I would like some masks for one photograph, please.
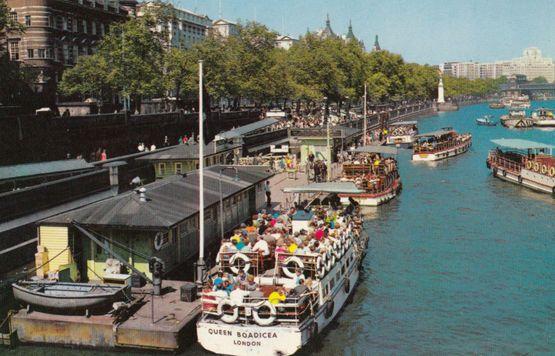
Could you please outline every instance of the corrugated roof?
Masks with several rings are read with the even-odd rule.
[[[397,122],[389,123],[389,126],[396,126],[411,125],[415,125],[419,122],[415,121],[399,121]]]
[[[434,131],[417,135],[414,136],[418,138],[425,137],[440,137],[447,134],[452,133],[456,132],[455,131],[451,129],[443,129],[435,131]]]
[[[249,133],[272,125],[280,121],[276,119],[272,118],[268,118],[246,125],[237,128],[220,134],[216,135],[216,139],[228,139],[236,137],[241,137]]]
[[[73,171],[77,170],[92,169],[94,166],[82,159],[70,159],[68,160],[53,161],[4,166],[0,166],[0,180],[11,179],[40,175],[58,173]]]
[[[80,224],[140,228],[168,228],[197,213],[199,204],[198,171],[188,173],[185,177],[176,175],[145,185],[147,202],[141,202],[136,192],[128,192],[107,200],[70,212],[47,219],[44,223],[68,223],[74,220]],[[250,167],[235,166],[238,171],[239,181],[234,181],[235,173],[233,169],[226,169],[223,173],[221,181],[224,199],[273,175],[266,167]],[[219,173],[222,166],[212,166],[205,169],[204,180],[204,203],[206,207],[219,202]]]
[[[197,143],[192,144],[183,144],[177,145],[169,149],[158,152],[157,151],[138,158],[136,160],[168,160],[191,159],[198,159],[199,155],[199,147]],[[204,157],[241,147],[242,143],[214,145],[214,141],[204,146]]]
[[[377,145],[366,145],[368,146],[363,146],[355,148],[352,152],[359,153],[374,153],[389,154],[396,155],[398,152],[397,148],[393,147]]]
[[[542,149],[544,148],[552,150],[555,146],[527,140],[519,139],[507,139],[501,138],[503,139],[495,139],[490,141],[497,145],[509,148],[525,150],[530,149]]]

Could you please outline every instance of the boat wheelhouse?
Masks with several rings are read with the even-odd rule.
[[[262,236],[255,231],[248,232],[244,239],[256,238],[258,242],[248,252],[235,248],[227,241],[223,241],[218,257],[217,271],[210,280],[205,283],[202,290],[202,315],[197,323],[198,340],[205,349],[218,354],[239,355],[292,355],[325,329],[340,311],[353,291],[359,277],[360,264],[369,240],[362,227],[363,221],[358,209],[352,205],[344,209],[321,205],[326,199],[319,192],[318,205],[301,205],[302,210],[283,212],[276,218],[274,227],[268,227]],[[333,189],[325,183],[314,183],[320,185],[295,188],[283,191],[296,194],[313,193],[321,187],[324,192]],[[252,225],[258,228],[262,221],[269,221],[264,214],[258,214]],[[256,248],[258,244],[269,247],[262,253]],[[337,197],[328,196],[328,201],[337,203]],[[284,250],[284,242],[291,245]],[[350,189],[355,188],[351,182]]]
[[[526,111],[522,109],[514,109],[512,107],[507,115],[502,115],[500,119],[501,124],[506,127],[511,128],[528,128],[533,126],[533,121],[529,118],[526,117]]]
[[[416,139],[415,140],[415,135],[418,134],[417,123],[416,121],[400,121],[400,122],[389,123],[389,132],[386,138],[386,145],[394,145],[398,147],[411,148]]]
[[[487,167],[491,170],[494,177],[530,188],[544,193],[555,194],[555,158],[552,154],[554,146],[521,139],[497,139],[491,141],[498,147],[489,152],[487,160]]]
[[[533,123],[534,126],[541,127],[555,127],[555,118],[553,114],[553,109],[541,108],[532,113],[531,119]]]
[[[352,151],[352,159],[343,163],[341,182],[353,182],[361,192],[357,193],[344,193],[339,195],[343,204],[349,204],[350,198],[354,199],[358,203],[363,206],[377,206],[385,203],[396,197],[399,193],[402,187],[401,180],[399,175],[397,161],[392,157],[385,157],[397,154],[397,149],[392,147],[372,145],[357,148]]]
[[[416,135],[417,141],[413,148],[412,161],[436,161],[459,155],[468,151],[468,150],[472,144],[472,135],[469,133],[460,134],[451,128],[442,128],[444,129],[423,134]]]

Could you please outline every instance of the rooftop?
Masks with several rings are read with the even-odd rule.
[[[192,144],[180,144],[166,150],[158,151],[137,158],[137,160],[177,160],[198,159],[199,155],[199,147],[197,143]],[[219,144],[215,140],[204,146],[204,155],[205,157],[219,153],[229,151],[233,149],[242,147],[242,143],[229,143]]]
[[[267,118],[262,120],[254,122],[250,124],[242,126],[232,130],[227,131],[223,133],[216,135],[216,139],[227,139],[244,136],[252,132],[272,125],[280,121],[276,119],[272,118]]]
[[[13,179],[41,175],[74,171],[94,168],[94,166],[82,159],[69,159],[71,160],[66,160],[43,162],[22,164],[7,166],[0,166],[0,180]]]
[[[166,229],[198,213],[199,199],[199,175],[197,170],[184,175],[176,175],[145,185],[147,201],[142,203],[138,193],[131,191],[114,197],[70,212],[58,215],[43,221],[44,223],[67,224],[74,220],[84,225],[144,229]],[[233,166],[237,168],[239,181],[234,181],[235,173],[233,169],[228,169],[223,172],[221,181],[223,197],[225,199],[255,184],[265,180],[273,175],[267,167],[257,166]],[[219,202],[220,169],[224,166],[212,166],[204,170],[204,198],[205,208]]]
[[[501,138],[503,139],[495,139],[490,141],[498,146],[510,148],[523,150],[532,149],[550,149],[552,150],[555,146],[550,145],[532,141],[520,139],[507,139]]]

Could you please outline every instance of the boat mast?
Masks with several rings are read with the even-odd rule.
[[[367,129],[367,85],[365,82],[364,87],[364,94],[363,120],[363,146],[365,146],[367,142],[366,143]]]
[[[203,60],[198,60],[199,68],[199,113],[198,120],[199,138],[198,142],[199,150],[199,221],[199,258],[197,264],[197,284],[202,285],[204,278],[204,269],[205,265],[204,258],[204,178],[203,174],[204,166],[204,146],[203,117]]]

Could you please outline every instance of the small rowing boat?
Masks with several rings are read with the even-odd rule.
[[[476,123],[481,126],[496,126],[497,124],[494,120],[493,122],[493,117],[490,115],[486,115],[484,116],[476,119]]]

